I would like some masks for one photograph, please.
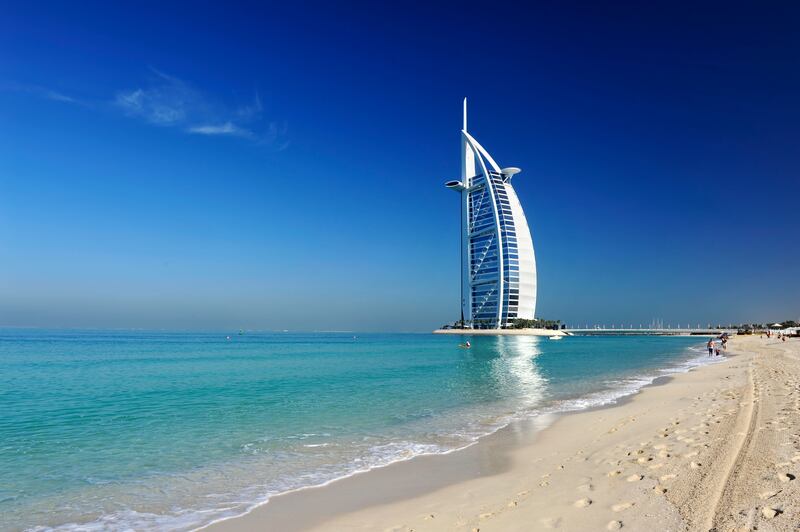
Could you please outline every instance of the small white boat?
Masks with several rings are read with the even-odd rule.
[[[555,335],[548,338],[551,340],[560,340],[564,337],[560,335]]]

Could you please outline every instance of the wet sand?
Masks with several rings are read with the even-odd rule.
[[[785,342],[748,337],[731,340],[728,360],[675,376],[661,386],[648,386],[636,395],[613,406],[515,424],[479,441],[475,446],[447,455],[420,457],[314,488],[281,495],[245,516],[211,525],[213,530],[371,530],[412,531],[462,530],[466,531],[563,530],[794,530],[800,520],[800,442],[800,339]]]

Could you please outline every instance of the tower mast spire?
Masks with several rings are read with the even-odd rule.
[[[465,201],[467,196],[462,193],[462,197],[461,208],[462,227],[461,236],[461,246],[462,251],[461,256],[461,319],[460,326],[465,327],[465,318],[464,307],[467,302],[465,297],[464,280],[464,267],[465,253],[463,252],[464,248],[464,236],[465,228],[469,226],[464,217]],[[463,130],[466,131],[467,127],[467,98],[464,96],[463,105]],[[465,173],[464,168],[462,168],[462,178],[466,185]],[[462,139],[462,159],[464,156],[464,144]]]

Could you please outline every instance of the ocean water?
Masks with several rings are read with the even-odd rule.
[[[472,337],[473,349],[460,349],[461,337],[424,334],[282,333],[228,333],[196,333],[0,330],[0,530],[92,530],[129,529],[190,530],[219,519],[242,514],[280,492],[315,485],[425,453],[445,453],[464,447],[516,419],[609,403],[640,388],[658,376],[706,363],[702,339],[674,337],[571,337],[558,341],[526,337]]]

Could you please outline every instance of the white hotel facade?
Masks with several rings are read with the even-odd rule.
[[[445,187],[460,192],[461,208],[461,318],[467,327],[484,328],[499,328],[508,325],[516,319],[534,319],[537,293],[536,265],[532,237],[524,212],[510,181],[521,169],[514,167],[500,168],[491,156],[467,131],[467,103],[464,99],[463,128],[461,132],[461,179],[446,182]]]

